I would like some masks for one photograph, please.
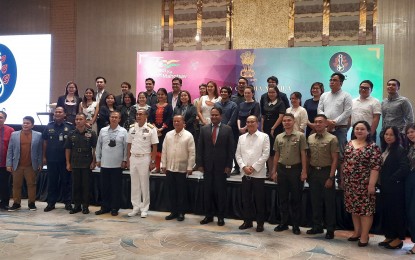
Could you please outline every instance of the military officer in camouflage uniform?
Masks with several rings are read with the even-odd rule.
[[[75,119],[76,129],[69,134],[65,144],[66,152],[66,167],[68,171],[72,171],[72,196],[74,204],[74,208],[70,212],[71,215],[82,211],[83,214],[89,214],[89,177],[91,173],[91,170],[95,168],[96,159],[95,158],[95,149],[97,141],[97,135],[95,131],[91,130],[86,127],[86,116],[82,113],[77,114]],[[80,208],[82,203],[82,209]]]

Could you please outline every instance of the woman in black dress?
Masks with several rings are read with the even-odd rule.
[[[262,108],[261,109],[262,114],[261,121],[261,128],[264,133],[268,134],[270,141],[270,156],[267,162],[267,166],[271,167],[273,162],[273,158],[275,154],[275,150],[271,148],[274,146],[275,138],[277,135],[283,132],[282,119],[284,114],[286,110],[284,102],[280,98],[279,89],[275,86],[268,88],[268,93]]]
[[[324,86],[322,83],[318,82],[314,82],[311,87],[310,90],[312,97],[311,99],[306,100],[303,107],[306,109],[308,116],[308,120],[306,132],[306,136],[308,139],[308,136],[312,133],[314,126],[314,119],[317,114],[317,110],[319,102],[319,100],[321,96],[324,92]]]
[[[379,245],[389,249],[398,249],[402,248],[405,237],[406,230],[405,221],[405,179],[409,171],[409,161],[406,155],[406,152],[400,144],[399,131],[397,127],[393,126],[391,127],[386,127],[381,136],[381,143],[383,152],[382,156],[383,162],[380,172],[380,176],[382,209],[382,226],[385,236],[385,240],[379,243]]]
[[[79,96],[78,92],[78,88],[75,82],[71,81],[66,84],[65,95],[59,97],[57,103],[57,107],[62,107],[65,109],[66,117],[66,121],[75,124],[75,117],[78,112],[81,99]]]
[[[120,111],[121,117],[120,126],[124,127],[127,131],[129,130],[130,126],[130,125],[134,124],[136,115],[136,111],[135,107],[136,101],[134,95],[130,92],[126,92],[123,97],[123,101],[122,105],[118,107],[118,111]]]

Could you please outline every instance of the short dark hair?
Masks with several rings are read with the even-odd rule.
[[[148,110],[147,110],[143,108],[138,108],[136,115],[137,117],[138,113],[139,112],[141,112],[139,111],[146,113],[144,114],[148,116],[149,115]]]
[[[315,82],[311,85],[310,89],[310,93],[312,97],[312,91],[313,87],[317,85],[320,89],[321,90],[321,94],[324,93],[324,87],[323,83],[319,82]]]
[[[79,113],[77,113],[76,116],[82,116],[86,119],[87,118],[85,114],[81,112]]]
[[[212,111],[213,110],[217,110],[221,116],[223,112],[222,108],[218,107],[214,107],[210,110]]]
[[[248,79],[242,76],[240,76],[238,80],[238,82],[241,78],[242,79],[246,82],[247,86],[249,83]]]
[[[363,80],[359,85],[359,86],[363,84],[364,83],[370,84],[369,85],[371,90],[373,90],[373,83],[369,80]]]
[[[294,120],[295,120],[295,118],[293,114],[291,113],[286,113],[282,116],[285,117],[287,116],[290,117]]]
[[[332,74],[331,77],[331,78],[335,76],[338,76],[340,81],[341,82],[342,82],[346,79],[345,78],[344,74],[343,74],[339,72],[336,72]]]
[[[318,117],[321,117],[327,120],[328,119],[326,115],[324,114],[317,114],[314,118],[314,119]]]
[[[153,78],[146,78],[145,81],[151,81],[153,84],[154,86],[155,82]]]
[[[182,85],[182,79],[178,77],[176,77],[172,79],[172,82],[176,80],[179,81],[180,85]]]
[[[23,119],[23,120],[27,120],[31,122],[32,125],[34,125],[34,118],[31,116],[25,116]]]
[[[4,111],[0,111],[1,115],[2,113],[6,120],[7,116],[7,113]]]
[[[275,81],[278,86],[279,81],[277,77],[275,76],[271,76],[267,78],[267,83],[270,79],[271,80]]]
[[[389,83],[391,81],[395,81],[397,84],[398,88],[400,88],[400,84],[399,80],[395,79],[390,79],[386,82]]]
[[[110,117],[113,113],[117,113],[121,119],[121,115],[120,111],[114,110],[115,111],[110,111]]]
[[[59,106],[55,107],[55,112],[56,110],[57,109],[59,108],[62,109],[65,114],[66,112],[66,110],[64,106]]]
[[[201,87],[205,87],[206,89],[207,85],[208,84],[203,83],[199,85],[199,90]]]
[[[359,124],[363,124],[368,132],[369,132],[368,136],[366,137],[366,141],[367,143],[371,143],[373,142],[371,138],[371,133],[370,135],[371,128],[368,122],[363,120],[359,120],[361,121],[356,122],[353,126],[352,128],[354,133],[355,127]],[[356,139],[356,136],[354,135],[353,134],[352,139]]]
[[[123,85],[127,85],[129,90],[130,88],[131,90],[131,84],[127,82],[123,82],[122,81],[121,86]]]
[[[100,76],[99,76],[97,77],[96,77],[95,81],[97,81],[99,79],[103,79],[104,83],[106,83],[106,79],[104,77]]]
[[[221,88],[221,92],[222,90],[226,90],[229,96],[232,95],[232,89],[228,86],[224,86]]]

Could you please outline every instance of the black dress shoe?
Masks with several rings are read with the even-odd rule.
[[[68,212],[70,213],[68,214],[75,214],[82,211],[81,207],[80,206],[76,206]]]
[[[217,225],[220,226],[224,226],[225,224],[224,218],[218,218],[218,220]]]
[[[105,214],[111,212],[108,210],[101,209],[97,211],[96,210],[95,215],[100,215]]]
[[[346,240],[353,242],[358,241],[360,239],[360,235],[359,237],[350,237]]]
[[[65,210],[69,210],[68,211],[72,210],[72,204],[68,203],[66,204],[65,205]]]
[[[301,234],[301,232],[298,226],[293,226],[292,232],[294,233],[292,234],[299,235]]]
[[[54,209],[55,209],[55,205],[50,205],[48,204],[46,208],[45,207],[44,212],[48,212]]]
[[[164,220],[169,220],[176,219],[178,215],[176,213],[172,213],[164,218],[166,219]]]
[[[112,210],[111,211],[111,215],[113,216],[117,216],[118,214],[118,210],[114,209]]]
[[[177,217],[177,221],[184,221],[185,217],[184,214],[179,213]]]
[[[390,246],[392,245],[388,244],[384,247],[387,249],[401,249],[403,246],[403,242],[399,243],[399,244],[395,246]]]
[[[263,232],[264,230],[264,225],[262,224],[257,224],[256,232]]]
[[[250,221],[244,221],[244,223],[240,226],[239,227],[240,230],[244,230],[250,228],[254,227],[253,226],[253,223]]]
[[[7,205],[2,205],[1,204],[0,209],[3,210],[7,211],[9,208],[9,206]]]
[[[307,229],[306,234],[313,235],[318,234],[322,234],[324,232],[323,229],[317,229],[313,228],[308,230]]]
[[[82,209],[82,213],[85,214],[89,214],[90,212],[88,208],[89,207],[85,207]]]
[[[288,230],[288,226],[286,225],[281,224],[279,225],[273,229],[275,230],[273,231],[280,232],[286,230]]]
[[[211,222],[213,222],[213,217],[205,217],[204,219],[200,221],[200,224],[203,225],[207,224]]]
[[[383,241],[378,243],[378,246],[383,246],[384,247],[388,245],[392,240],[393,242],[393,239],[386,239]]]
[[[237,175],[241,174],[240,173],[240,170],[238,169],[234,169],[231,173],[232,176]]]
[[[368,242],[362,243],[364,242],[359,241],[358,244],[359,247],[366,247],[368,244]]]
[[[334,239],[334,231],[327,231],[325,237],[327,239]]]

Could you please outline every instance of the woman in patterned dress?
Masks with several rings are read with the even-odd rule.
[[[365,121],[358,121],[353,126],[354,133],[356,138],[350,141],[345,147],[343,167],[344,194],[345,206],[347,212],[351,213],[354,227],[353,235],[347,240],[352,241],[359,241],[357,246],[363,247],[368,245],[369,237],[369,231],[372,225],[373,220],[373,216],[375,212],[375,185],[376,185],[382,160],[380,148],[376,144],[371,141],[370,132],[370,125]]]

